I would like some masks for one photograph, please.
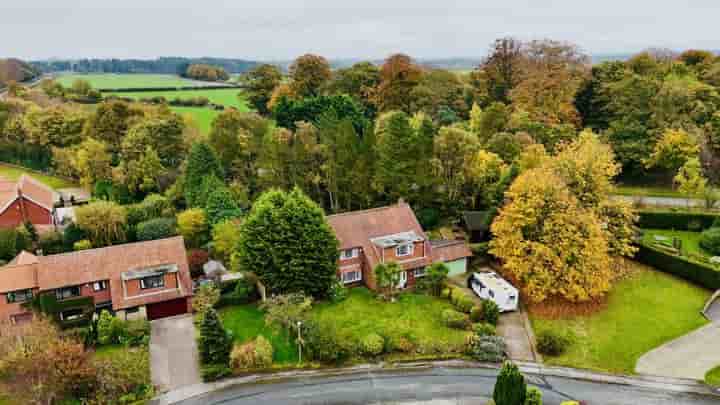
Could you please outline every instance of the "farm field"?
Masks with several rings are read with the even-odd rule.
[[[591,315],[557,319],[544,319],[530,312],[531,321],[536,334],[546,330],[551,330],[569,337],[573,341],[565,353],[557,357],[545,356],[544,361],[548,364],[598,370],[618,373],[633,374],[636,362],[645,353],[671,340],[681,336],[704,325],[708,321],[699,313],[710,295],[709,291],[670,275],[633,262],[634,271],[614,286],[608,297],[606,307]]]
[[[82,79],[88,81],[94,89],[134,88],[173,87],[206,85],[211,86],[216,85],[213,83],[196,81],[169,74],[111,74],[71,74],[58,76],[56,80],[64,86],[71,86],[76,79]]]
[[[175,98],[207,97],[212,103],[221,104],[227,107],[234,107],[241,111],[248,111],[249,107],[245,100],[238,97],[241,92],[241,89],[209,89],[205,90],[191,90],[169,91],[130,92],[108,93],[104,95],[115,95],[119,97],[126,97],[135,99],[157,97],[163,97],[169,101]]]

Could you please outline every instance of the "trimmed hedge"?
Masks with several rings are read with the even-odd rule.
[[[720,289],[720,271],[710,266],[694,262],[682,257],[672,255],[651,247],[647,246],[641,244],[634,258],[640,262],[685,279],[707,288],[714,290]]]
[[[638,211],[639,216],[639,220],[637,225],[641,228],[650,229],[664,229],[687,230],[691,230],[695,231],[710,228],[718,217],[718,215],[710,213],[694,212],[666,211]],[[700,224],[700,229],[691,229],[694,223]]]

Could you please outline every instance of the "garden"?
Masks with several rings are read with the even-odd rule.
[[[707,322],[699,312],[710,295],[709,291],[681,279],[630,261],[634,267],[626,277],[618,282],[598,310],[591,313],[547,318],[530,308],[531,321],[536,334],[540,351],[545,353],[546,364],[591,369],[618,373],[633,374],[637,359],[646,352],[702,326]]]

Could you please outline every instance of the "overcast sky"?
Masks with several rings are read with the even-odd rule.
[[[32,59],[55,57],[90,57],[149,58],[159,56],[213,56],[268,60],[290,59],[309,51],[333,58],[380,58],[399,51],[418,57],[477,57],[485,55],[492,39],[508,35],[523,38],[548,38],[572,41],[591,54],[630,52],[652,47],[720,49],[720,0],[432,0],[113,0],[0,0],[0,55]]]

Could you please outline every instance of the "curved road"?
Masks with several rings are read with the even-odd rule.
[[[497,374],[497,370],[434,368],[436,369],[410,372],[369,373],[331,377],[294,379],[270,384],[257,384],[232,387],[181,402],[182,405],[208,405],[213,404],[234,405],[257,404],[267,405],[282,404],[315,405],[389,404],[466,405],[475,404],[484,405],[491,396]],[[661,392],[627,386],[594,383],[562,378],[528,376],[529,383],[540,388],[544,394],[544,405],[557,405],[566,400],[575,399],[585,400],[588,404],[619,405],[670,404],[677,405],[695,404],[702,405],[719,404],[718,398]]]

